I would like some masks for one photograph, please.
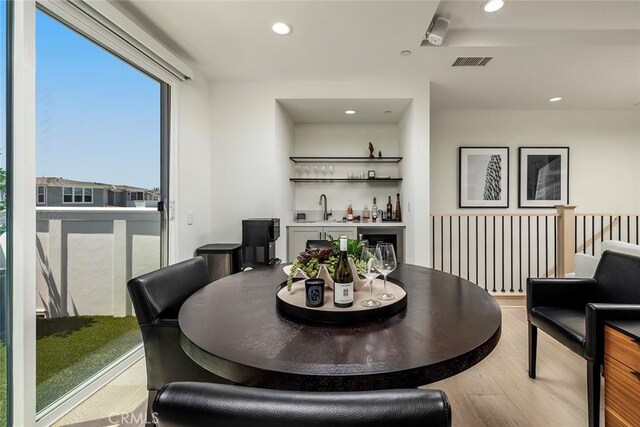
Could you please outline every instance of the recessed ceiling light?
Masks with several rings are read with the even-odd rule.
[[[281,22],[277,22],[272,25],[272,28],[273,32],[279,35],[288,35],[292,32],[292,28],[289,24]]]
[[[356,110],[350,109],[348,109],[343,112],[348,115],[352,115],[356,114]]]
[[[409,56],[413,53],[409,50],[404,50],[400,52],[400,55],[403,56]]]
[[[557,102],[562,100],[564,98],[560,97],[553,97],[548,100],[550,102]]]
[[[489,0],[483,4],[483,10],[486,12],[490,13],[495,12],[501,9],[504,5],[504,1],[502,0]]]
[[[385,109],[384,114],[390,114],[393,112],[390,110],[386,110]]]

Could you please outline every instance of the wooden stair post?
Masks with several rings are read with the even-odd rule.
[[[558,272],[558,277],[563,277],[568,273],[575,272],[575,210],[576,206],[566,205],[556,205],[558,226],[557,246],[558,262],[557,270]]]

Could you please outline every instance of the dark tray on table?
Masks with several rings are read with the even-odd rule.
[[[354,305],[348,308],[338,308],[333,305],[333,291],[326,286],[325,291],[324,305],[318,308],[306,307],[305,302],[305,295],[304,280],[300,279],[294,282],[291,295],[286,290],[287,282],[280,283],[276,289],[276,307],[282,313],[290,317],[316,323],[339,324],[351,324],[361,322],[373,321],[388,318],[397,314],[405,309],[407,305],[407,295],[405,286],[398,280],[387,278],[387,289],[396,295],[396,299],[389,301],[383,301],[381,306],[370,308],[360,305],[360,300],[369,298],[369,290],[368,285],[354,293]],[[377,279],[374,288],[374,295],[382,289],[382,279]]]

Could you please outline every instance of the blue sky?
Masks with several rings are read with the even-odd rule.
[[[71,179],[130,185],[148,188],[159,186],[160,178],[160,84],[102,48],[39,11],[36,23],[36,105],[37,115],[36,138],[36,176],[56,176]]]

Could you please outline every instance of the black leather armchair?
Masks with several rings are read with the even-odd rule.
[[[156,392],[167,383],[174,381],[196,381],[229,383],[229,382],[209,372],[192,361],[181,348],[178,321],[179,310],[186,299],[209,282],[208,272],[204,260],[199,256],[138,277],[130,280],[127,285],[142,335],[144,347],[147,372],[147,388],[149,392],[148,409],[148,418]]]
[[[173,383],[166,385],[158,394],[153,405],[154,419],[159,427],[189,427],[193,426],[240,427],[294,427],[307,426],[311,427],[344,426],[410,427],[414,426],[447,427],[451,425],[451,408],[445,393],[438,390],[407,389],[360,392],[300,392],[269,390],[229,385],[194,383]]]
[[[527,283],[527,309],[529,326],[529,376],[535,379],[536,371],[537,329],[539,328],[564,345],[587,360],[588,400],[589,426],[599,426],[599,412],[601,368],[604,356],[604,321],[612,320],[640,319],[640,257],[606,251],[600,259],[594,278],[538,279],[528,278]]]

